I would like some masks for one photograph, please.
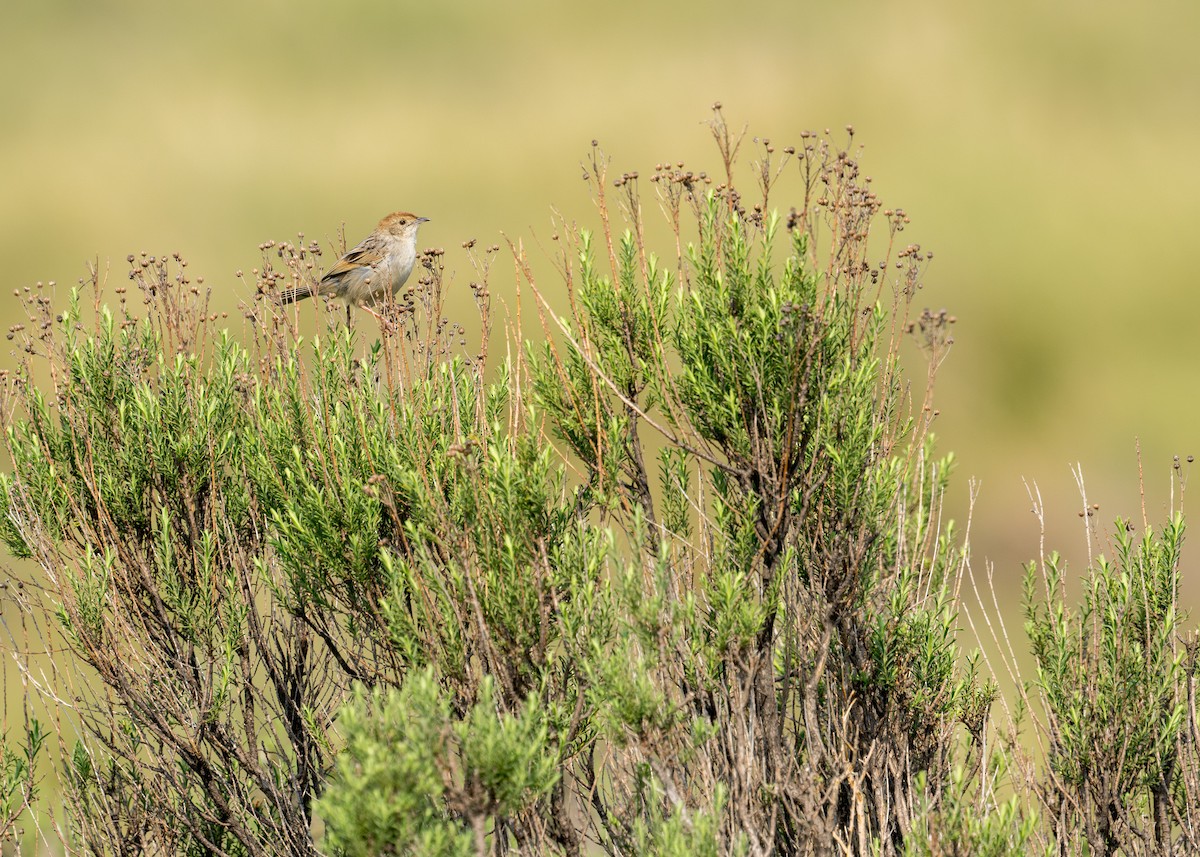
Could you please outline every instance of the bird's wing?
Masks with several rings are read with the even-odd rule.
[[[336,280],[355,270],[363,268],[370,268],[383,258],[378,249],[365,243],[359,245],[342,256],[322,277],[322,281]]]

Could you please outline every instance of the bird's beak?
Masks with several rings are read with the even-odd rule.
[[[430,219],[425,217],[418,217],[417,219],[417,223],[422,223],[429,222]]]

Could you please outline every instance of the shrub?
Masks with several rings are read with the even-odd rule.
[[[1045,747],[1046,769],[1030,776],[1032,790],[1042,805],[1062,854],[1175,854],[1200,852],[1195,823],[1200,816],[1200,759],[1194,695],[1200,639],[1195,631],[1185,632],[1179,602],[1179,566],[1184,530],[1182,515],[1175,514],[1157,535],[1148,527],[1139,542],[1131,522],[1116,521],[1112,560],[1099,555],[1082,576],[1082,601],[1075,610],[1065,603],[1063,559],[1055,552],[1028,566],[1025,581],[1026,629],[1038,670],[1030,686],[1035,703],[1037,734]]]
[[[104,306],[96,273],[57,311],[42,290],[26,291],[30,324],[14,330],[27,358],[4,382],[12,472],[0,479],[0,533],[12,554],[36,561],[45,595],[24,601],[28,616],[52,615],[89,682],[78,693],[79,740],[59,729],[68,849],[91,853],[284,854],[470,853],[747,854],[999,854],[1063,848],[1157,853],[1192,844],[1194,721],[1182,689],[1194,672],[1194,645],[1178,645],[1175,570],[1182,524],[1096,568],[1080,619],[1061,608],[1058,566],[1046,565],[1047,607],[1028,607],[1050,763],[1042,779],[1013,732],[998,737],[990,716],[996,689],[955,641],[967,544],[941,507],[954,459],[936,456],[930,430],[934,376],[951,342],[949,314],[912,311],[930,253],[904,240],[908,215],[878,200],[852,146],[807,133],[795,149],[756,139],[750,191],[736,183],[744,138],[727,129],[718,106],[712,123],[720,176],[660,164],[649,179],[666,226],[645,222],[638,173],[613,178],[598,146],[584,165],[599,208],[597,231],[559,223],[556,261],[566,294],[553,297],[520,244],[511,246],[524,313],[535,309],[538,328],[520,327],[506,361],[491,361],[491,266],[500,248],[465,243],[480,330],[446,319],[442,250],[430,250],[374,343],[333,309],[311,338],[269,296],[312,279],[322,256],[319,245],[268,241],[238,337],[178,257],[130,256],[130,285]],[[4,767],[30,796],[41,732],[33,723],[23,764]],[[899,353],[911,336],[929,365],[913,385]],[[773,201],[786,190],[796,202],[784,216]],[[1079,695],[1076,674],[1104,678]],[[14,819],[25,803],[0,805]]]

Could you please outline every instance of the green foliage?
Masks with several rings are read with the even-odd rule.
[[[454,328],[442,319],[439,253],[426,254],[420,286],[404,297],[383,340],[365,350],[345,327],[306,342],[264,306],[250,312],[261,334],[245,345],[213,330],[201,296],[163,260],[135,260],[131,276],[150,313],[100,311],[89,328],[78,297],[38,340],[58,382],[50,400],[25,375],[15,398],[26,417],[9,432],[16,473],[3,484],[5,536],[14,552],[36,557],[53,579],[55,608],[72,644],[108,689],[92,701],[93,740],[80,748],[72,778],[80,843],[155,843],[169,850],[220,842],[224,851],[310,850],[314,807],[321,806],[332,847],[349,852],[502,848],[573,852],[588,840],[611,852],[758,851],[845,836],[903,838],[889,800],[848,804],[852,793],[905,793],[918,770],[943,777],[955,752],[950,732],[976,687],[973,673],[958,673],[950,590],[960,561],[954,533],[934,531],[947,466],[933,464],[920,427],[902,418],[895,345],[882,337],[905,314],[924,256],[905,250],[887,307],[878,265],[867,266],[869,222],[879,209],[850,159],[811,146],[800,167],[838,191],[833,203],[805,195],[803,217],[747,213],[733,187],[703,193],[692,178],[661,176],[676,228],[686,201],[696,216],[696,234],[667,265],[646,247],[639,223],[615,239],[600,196],[606,271],[587,232],[571,232],[565,268],[574,312],[489,384],[479,361],[448,355]],[[259,275],[262,292],[311,275],[305,248],[269,244]],[[818,221],[838,243],[817,253]],[[598,191],[606,186],[602,158],[591,163]]]
[[[912,834],[905,839],[904,857],[940,857],[944,855],[961,855],[965,857],[1012,857],[1042,853],[1047,857],[1054,852],[1048,845],[1041,849],[1036,848],[1037,814],[1025,811],[1019,797],[1014,795],[1004,801],[997,801],[994,795],[980,795],[979,782],[970,782],[962,767],[955,767],[938,806],[933,806],[925,774],[920,775],[917,780],[919,806]],[[981,797],[986,797],[987,812],[980,812]]]
[[[40,789],[37,768],[38,760],[49,734],[35,718],[29,718],[25,725],[21,742],[12,741],[7,733],[0,742],[0,841],[10,840],[19,843],[19,837],[15,826],[28,810],[37,805]]]
[[[1184,843],[1199,791],[1186,694],[1200,645],[1181,642],[1176,600],[1182,521],[1138,545],[1122,530],[1114,559],[1091,570],[1080,616],[1064,607],[1058,561],[1045,565],[1046,601],[1028,612],[1050,745],[1050,780],[1034,783],[1014,732],[1002,735],[990,719],[997,688],[958,647],[959,589],[969,561],[964,536],[942,513],[954,457],[937,457],[924,409],[913,414],[898,341],[911,331],[935,369],[949,344],[947,314],[909,316],[928,254],[899,242],[904,212],[882,209],[851,155],[814,136],[786,158],[799,169],[800,199],[785,219],[773,213],[773,147],[763,144],[754,205],[733,186],[735,141],[718,115],[712,127],[729,181],[714,188],[694,172],[662,167],[652,177],[676,239],[673,256],[649,248],[635,175],[614,183],[629,228],[613,232],[605,158],[595,149],[590,164],[601,230],[562,229],[568,314],[555,313],[519,248],[516,268],[537,299],[543,334],[498,367],[464,351],[462,327],[444,317],[441,251],[426,251],[416,284],[386,308],[381,339],[369,344],[335,312],[328,330],[307,338],[267,299],[247,308],[247,341],[217,330],[202,294],[168,259],[130,259],[141,318],[127,301],[89,316],[78,291],[60,315],[33,299],[28,363],[5,389],[13,472],[0,478],[0,533],[12,554],[35,559],[46,578],[44,605],[97,683],[77,704],[84,732],[65,764],[69,847],[98,853],[345,854],[706,854],[745,853],[1016,854],[1064,843],[1081,826],[1094,852],[1151,840],[1163,851]],[[261,295],[313,277],[312,248],[269,242],[258,275]],[[25,759],[4,751],[9,816],[29,789],[40,731]],[[488,266],[467,246],[486,339]],[[1041,815],[1023,802],[1025,786],[1045,799]]]
[[[1194,728],[1187,725],[1189,699],[1185,690],[1195,673],[1195,641],[1185,642],[1178,602],[1180,557],[1185,527],[1178,514],[1157,534],[1147,529],[1139,542],[1128,522],[1116,521],[1113,560],[1100,556],[1083,577],[1083,600],[1075,611],[1064,604],[1065,575],[1059,555],[1053,553],[1040,568],[1031,562],[1025,578],[1026,628],[1037,663],[1036,687],[1045,707],[1045,727],[1049,743],[1049,772],[1042,791],[1060,837],[1081,827],[1091,848],[1100,854],[1128,848],[1148,838],[1166,853],[1188,850],[1193,839],[1186,831],[1177,843],[1172,818],[1191,816],[1197,805]]]
[[[715,857],[737,857],[747,852],[747,844],[743,838],[731,844],[723,843],[719,829],[719,822],[725,802],[724,790],[718,787],[714,796],[714,807],[690,812],[680,811],[667,815],[660,810],[661,800],[652,800],[647,803],[651,808],[647,818],[636,818],[633,828],[634,853],[648,857]],[[645,785],[652,792],[662,787],[651,778]]]
[[[346,747],[339,758],[332,788],[319,807],[327,827],[327,845],[348,856],[390,854],[464,855],[474,853],[476,838],[505,817],[519,815],[551,790],[558,776],[557,751],[553,748],[538,699],[532,695],[523,708],[511,715],[498,715],[491,681],[482,682],[480,700],[460,719],[452,714],[450,702],[429,671],[416,674],[398,691],[359,693],[339,718]]]

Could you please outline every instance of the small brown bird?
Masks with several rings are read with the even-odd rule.
[[[358,306],[383,321],[371,306],[398,292],[410,276],[417,257],[416,244],[418,228],[429,219],[406,212],[395,212],[384,217],[370,235],[342,257],[315,283],[283,291],[278,298],[282,304],[292,303],[315,295],[330,295],[342,299],[349,306]]]

